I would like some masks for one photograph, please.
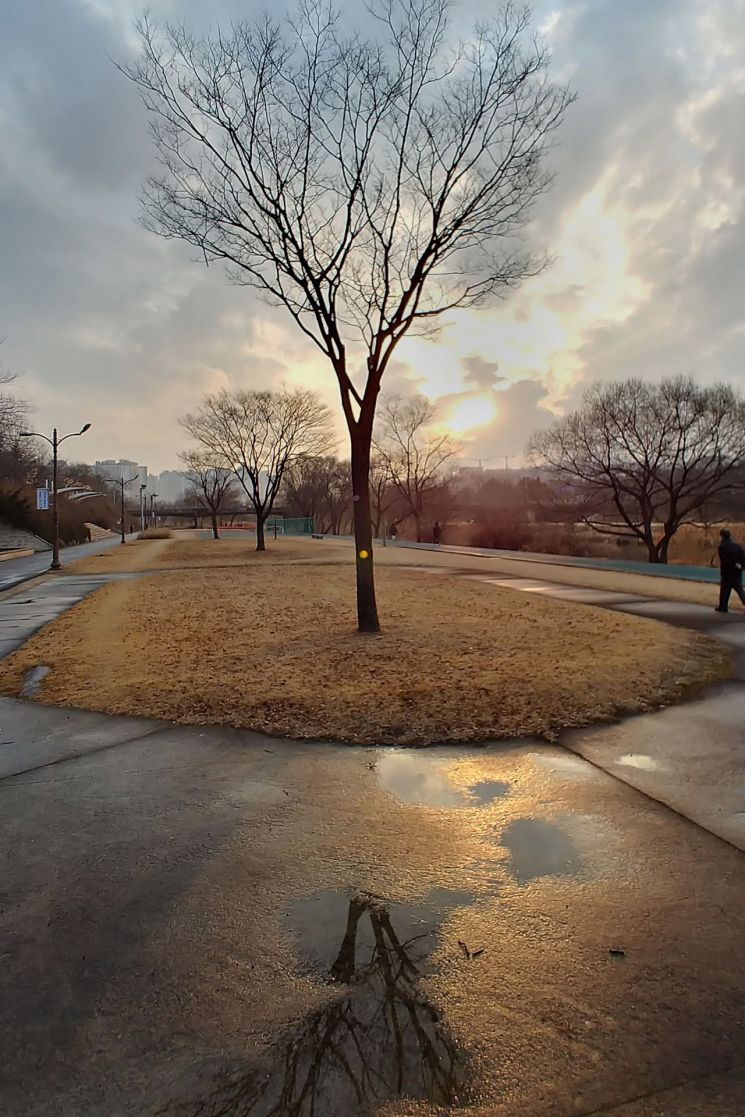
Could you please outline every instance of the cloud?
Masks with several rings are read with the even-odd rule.
[[[471,354],[460,361],[466,371],[465,380],[478,388],[490,388],[506,378],[496,375],[499,366],[498,362],[488,361],[484,358],[476,354]]]
[[[486,459],[521,453],[528,432],[578,400],[587,382],[635,374],[652,378],[687,370],[705,380],[742,380],[745,309],[741,295],[745,237],[745,75],[745,20],[742,0],[539,0],[534,11],[553,52],[553,73],[579,92],[550,158],[556,182],[536,208],[529,241],[552,252],[552,266],[492,307],[456,314],[437,342],[408,339],[401,345],[383,383],[389,395],[423,391],[476,424],[465,432],[469,455]],[[83,417],[95,423],[85,442],[89,457],[121,456],[147,461],[151,468],[173,467],[184,440],[177,419],[206,391],[225,385],[246,387],[299,383],[316,387],[338,414],[338,392],[330,367],[284,313],[263,305],[249,289],[231,287],[219,267],[205,268],[184,245],[159,240],[138,225],[138,184],[155,166],[142,105],[110,59],[126,60],[133,46],[131,23],[143,7],[137,0],[5,0],[0,48],[0,326],[4,365],[24,375],[20,390],[36,402],[35,424],[75,429]],[[242,0],[153,0],[154,18],[177,17],[200,27],[259,11]],[[483,13],[472,0],[458,8],[458,26]]]

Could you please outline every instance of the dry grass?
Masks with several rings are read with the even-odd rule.
[[[156,569],[158,557],[169,544],[169,540],[127,540],[125,545],[110,548],[100,554],[77,560],[65,566],[65,572],[75,574],[89,574],[133,572]]]
[[[385,552],[376,551],[376,562],[380,565],[392,564],[435,569],[441,568],[460,569],[495,577],[500,575],[628,594],[637,597],[714,606],[718,597],[718,585],[714,583],[700,583],[669,578],[569,566],[551,562],[549,556],[545,562],[520,559],[482,558],[475,556],[431,551],[423,552],[401,548],[388,548]]]
[[[707,683],[726,672],[726,656],[712,641],[648,621],[455,579],[380,568],[379,591],[386,632],[380,637],[359,637],[353,626],[353,569],[348,565],[303,565],[301,578],[285,563],[251,561],[244,569],[188,570],[108,585],[48,627],[0,665],[0,690],[17,695],[29,667],[44,663],[53,669],[40,688],[40,701],[194,723],[233,724],[284,736],[376,743],[422,744],[533,735],[551,738],[563,727],[587,724],[679,698],[690,686]]]
[[[137,536],[137,540],[151,540],[172,539],[173,533],[170,528],[152,527],[139,532]]]
[[[276,563],[333,561],[349,563],[352,559],[352,552],[348,543],[291,539],[271,541],[266,552],[256,553],[254,542],[248,537],[215,540],[198,538],[184,533],[165,542],[144,541],[129,543],[124,547],[110,550],[101,555],[84,558],[67,566],[66,570],[73,573],[100,573],[119,571],[124,572],[190,568],[212,568],[245,566],[254,564],[269,565]]]
[[[671,542],[670,551],[670,562],[702,566],[718,565],[717,549],[720,542],[719,533],[721,527],[728,527],[736,539],[741,540],[745,539],[745,523],[724,523],[705,528],[699,525],[685,525],[679,529]]]
[[[258,554],[251,539],[247,537],[213,541],[182,534],[172,540],[128,543],[125,547],[110,550],[103,555],[79,560],[65,568],[72,573],[104,573],[110,571],[144,571],[168,569],[208,568],[258,566],[291,563],[352,563],[351,543],[328,539],[320,541],[297,538],[269,541],[266,553]],[[625,593],[640,597],[709,605],[716,603],[718,591],[717,585],[611,571],[595,570],[552,563],[548,555],[546,562],[482,557],[391,546],[375,550],[376,567],[395,566],[466,570],[493,576],[503,574],[522,578]]]

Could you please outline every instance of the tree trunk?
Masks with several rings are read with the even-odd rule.
[[[668,558],[669,546],[673,535],[666,532],[657,544],[657,556],[656,561],[661,564],[668,564]]]
[[[256,550],[257,552],[266,550],[264,525],[265,525],[265,517],[261,514],[257,513],[256,522]]]
[[[211,517],[212,525],[213,539],[218,541],[219,537],[217,517],[213,512]]]
[[[376,633],[380,631],[375,592],[373,559],[371,508],[369,481],[372,422],[363,424],[361,415],[359,425],[350,431],[356,565],[358,628],[360,632]]]

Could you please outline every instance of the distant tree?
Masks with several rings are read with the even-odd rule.
[[[289,464],[286,470],[282,493],[282,501],[288,514],[312,518],[318,531],[338,534],[345,516],[352,502],[350,465],[348,461],[344,461],[333,455],[319,457],[303,457]]]
[[[374,440],[376,454],[389,476],[391,483],[401,498],[407,513],[414,518],[417,542],[423,539],[423,520],[427,496],[441,484],[444,466],[455,456],[459,447],[450,434],[433,429],[436,410],[433,404],[422,395],[408,399],[389,397],[381,405]]]
[[[344,461],[336,458],[331,461],[326,477],[326,482],[322,505],[322,529],[324,533],[329,532],[337,536],[340,532],[346,515],[352,505],[351,469],[349,461]]]
[[[441,316],[459,307],[472,308],[540,270],[544,262],[523,251],[519,238],[536,200],[550,184],[542,158],[572,96],[548,81],[548,54],[530,33],[528,13],[510,3],[466,33],[462,42],[448,30],[449,0],[371,0],[371,38],[354,29],[344,35],[340,18],[327,0],[306,0],[281,24],[269,18],[220,28],[201,39],[176,22],[160,31],[145,18],[140,24],[141,58],[123,71],[140,88],[163,171],[149,182],[144,195],[145,223],[158,234],[193,244],[205,262],[224,260],[233,281],[257,288],[273,305],[280,305],[328,359],[337,381],[350,438],[357,573],[357,612],[360,631],[379,631],[374,585],[369,476],[372,431],[382,378],[401,339],[408,333],[431,335]]]
[[[0,480],[16,485],[24,483],[32,477],[36,468],[42,459],[39,449],[34,444],[34,440],[20,438],[20,433],[26,429],[29,406],[27,402],[5,389],[17,379],[12,373],[0,372]]]
[[[178,456],[186,467],[185,476],[194,495],[209,511],[214,540],[219,540],[218,519],[221,512],[230,504],[235,482],[234,470],[226,468],[221,458],[216,458],[213,452],[204,450],[186,450]],[[187,500],[193,494],[188,491]]]
[[[200,409],[181,420],[182,426],[211,458],[213,463],[233,472],[245,492],[256,519],[257,551],[265,551],[265,523],[272,510],[289,464],[305,456],[321,456],[334,444],[330,412],[313,391],[283,389],[279,391],[224,391],[206,397]]]
[[[727,385],[699,386],[689,377],[683,376],[653,384],[634,379],[587,390],[582,407],[531,438],[530,450],[535,459],[550,469],[558,482],[574,491],[578,505],[584,508],[583,521],[600,533],[636,538],[646,546],[650,563],[667,563],[670,541],[682,524],[700,519],[703,509],[731,487],[745,461],[745,401]]]
[[[385,460],[375,448],[372,454],[370,466],[370,492],[373,533],[375,538],[379,538],[386,523],[386,516],[394,507],[398,498],[398,493],[392,481],[391,475]]]

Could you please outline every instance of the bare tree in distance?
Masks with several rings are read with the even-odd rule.
[[[529,449],[534,459],[549,467],[555,479],[572,488],[585,511],[583,521],[601,533],[634,538],[646,546],[650,563],[667,563],[670,541],[682,524],[699,519],[703,507],[731,487],[745,460],[745,401],[729,385],[699,386],[690,377],[682,376],[650,384],[635,378],[611,385],[596,385],[587,390],[581,408],[558,421],[549,429],[533,436]]]
[[[202,501],[209,511],[214,541],[219,539],[218,517],[228,504],[232,495],[236,478],[233,470],[225,466],[224,459],[216,457],[213,452],[205,450],[186,450],[179,455],[180,459],[186,467],[185,475],[198,499]]]
[[[282,499],[290,515],[298,515],[313,519],[316,530],[325,533],[339,534],[343,522],[352,502],[350,463],[333,455],[320,457],[303,457],[288,465],[285,475],[282,493]]]
[[[145,185],[145,224],[158,234],[194,244],[204,261],[223,260],[233,281],[257,288],[272,304],[282,306],[330,362],[338,383],[351,446],[357,573],[357,610],[360,631],[379,631],[374,582],[369,483],[370,446],[380,383],[398,343],[407,333],[432,334],[441,315],[458,308],[474,308],[540,270],[544,263],[525,250],[519,239],[535,201],[551,183],[541,159],[572,97],[567,90],[549,83],[547,51],[529,33],[529,12],[509,4],[458,44],[448,28],[450,0],[371,0],[368,10],[373,35],[346,31],[330,0],[306,0],[282,23],[267,16],[255,23],[238,23],[201,39],[181,26],[155,27],[145,16],[138,25],[142,54],[137,62],[121,69],[140,88],[163,171]]]
[[[45,458],[43,450],[37,449],[33,440],[21,438],[19,434],[27,428],[27,416],[31,408],[27,401],[6,390],[17,378],[16,374],[0,369],[0,479],[15,484],[30,480]]]
[[[409,398],[391,397],[384,399],[380,408],[374,439],[375,451],[386,470],[393,486],[401,498],[407,512],[415,519],[417,541],[421,542],[423,537],[423,521],[426,497],[441,483],[444,467],[458,452],[459,446],[451,435],[434,427],[436,406],[422,395]]]
[[[224,391],[206,396],[199,410],[181,419],[182,426],[211,458],[233,472],[245,492],[256,517],[257,551],[265,551],[265,523],[272,510],[289,463],[303,456],[318,456],[328,452],[334,443],[330,411],[311,390],[283,388],[279,391]]]
[[[398,494],[393,484],[388,467],[384,459],[373,446],[370,467],[371,519],[374,538],[379,538],[386,527],[386,515],[395,506]]]

